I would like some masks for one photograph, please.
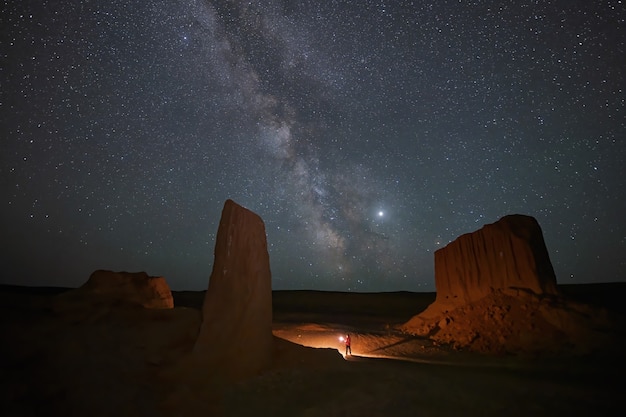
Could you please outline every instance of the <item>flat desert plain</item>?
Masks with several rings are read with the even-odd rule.
[[[422,311],[435,300],[435,293],[343,293],[308,291],[273,291],[273,326],[275,350],[273,367],[260,375],[233,384],[211,378],[211,370],[184,371],[179,365],[194,345],[201,319],[200,312],[205,292],[173,292],[176,308],[169,310],[150,310],[124,305],[96,304],[74,309],[55,308],[55,298],[65,289],[1,286],[0,295],[2,342],[0,346],[0,415],[7,416],[369,416],[623,416],[626,408],[624,373],[624,326],[614,329],[612,349],[570,356],[552,354],[528,356],[510,354],[490,356],[460,351],[396,331],[396,327]],[[603,308],[624,324],[626,283],[559,286],[563,293],[579,301]],[[346,357],[340,336],[351,334],[353,354]],[[249,349],[256,348],[251,340]]]

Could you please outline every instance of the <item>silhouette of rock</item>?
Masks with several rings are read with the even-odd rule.
[[[87,308],[94,311],[99,308],[107,310],[111,306],[139,306],[151,309],[170,309],[174,307],[172,293],[165,279],[161,277],[150,276],[145,272],[117,272],[106,270],[96,270],[90,276],[87,282],[77,289],[57,296],[56,309],[57,311]]]
[[[216,239],[214,263],[202,310],[202,323],[194,349],[195,359],[206,363],[212,373],[221,374],[227,379],[236,380],[258,373],[270,365],[273,351],[271,274],[264,223],[258,215],[240,206],[231,200],[227,200],[224,205]]]
[[[481,299],[495,290],[514,288],[529,290],[536,294],[557,294],[556,278],[543,237],[542,231],[538,223],[533,217],[522,215],[508,215],[493,224],[489,224],[477,231],[463,235],[443,248],[435,252],[435,281],[437,294],[435,304],[436,310],[450,309]]]

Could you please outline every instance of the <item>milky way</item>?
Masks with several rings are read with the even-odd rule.
[[[504,5],[479,1],[398,1],[258,2],[220,1],[39,1],[6,2],[1,12],[1,171],[4,284],[78,286],[96,269],[139,271],[165,276],[174,289],[206,289],[217,226],[224,201],[229,198],[261,215],[266,224],[274,289],[311,289],[363,291],[434,291],[433,252],[454,239],[514,212],[534,216],[540,222],[559,283],[623,281],[626,270],[626,190],[625,13],[623,2],[522,1]]]

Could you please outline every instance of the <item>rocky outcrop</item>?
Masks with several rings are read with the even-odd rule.
[[[170,309],[174,307],[173,297],[165,278],[161,277],[150,276],[145,272],[117,272],[106,270],[96,270],[90,276],[87,282],[77,289],[63,294],[57,298],[56,306],[58,311],[84,307],[93,310],[98,306],[105,308],[109,306],[139,306],[151,309]]]
[[[138,304],[146,308],[174,308],[172,293],[164,277],[150,276],[145,272],[138,272],[134,273],[124,272],[116,272],[104,270],[98,270],[93,272],[88,280],[81,288],[81,290],[109,297],[113,299],[118,299]]]
[[[443,248],[435,252],[435,281],[437,293],[434,310],[447,310],[479,300],[495,290],[513,288],[527,289],[536,294],[557,294],[556,278],[543,237],[542,231],[538,223],[533,217],[521,215],[509,215],[492,224],[486,225],[477,231],[463,235]]]
[[[489,353],[519,353],[558,352],[565,349],[582,353],[592,350],[604,342],[606,333],[602,330],[609,327],[605,312],[569,300],[559,294],[554,273],[540,227],[534,218],[521,215],[509,215],[475,232],[463,235],[435,253],[435,282],[437,292],[435,302],[424,311],[411,319],[400,328],[406,332],[430,337],[433,341],[450,345],[456,348]]]
[[[258,373],[270,365],[273,350],[271,274],[264,223],[258,215],[240,206],[231,200],[227,200],[224,205],[216,239],[214,263],[202,310],[202,323],[194,349],[193,355],[208,371],[228,379],[235,380]]]
[[[496,290],[484,298],[459,307],[442,315],[435,320],[413,320],[405,325],[413,333],[428,334],[431,340],[458,349],[490,354],[570,354],[579,355],[606,350],[613,343],[614,325],[610,319],[606,310],[596,308],[569,300],[559,296],[547,295],[540,297],[531,292]]]

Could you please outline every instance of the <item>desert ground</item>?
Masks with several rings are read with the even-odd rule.
[[[125,305],[97,304],[79,308],[59,308],[54,300],[67,289],[0,286],[2,344],[0,350],[1,416],[209,416],[560,416],[623,415],[626,407],[623,351],[625,337],[622,324],[614,329],[612,348],[578,355],[487,355],[461,351],[395,330],[435,300],[435,293],[342,293],[307,291],[273,291],[273,330],[275,338],[274,367],[259,375],[233,384],[211,379],[211,370],[189,370],[180,365],[193,346],[198,332],[204,292],[173,292],[175,309],[151,310]],[[558,286],[563,293],[581,302],[603,308],[621,324],[626,313],[626,283]],[[345,357],[340,337],[349,332],[352,339],[352,355]]]

